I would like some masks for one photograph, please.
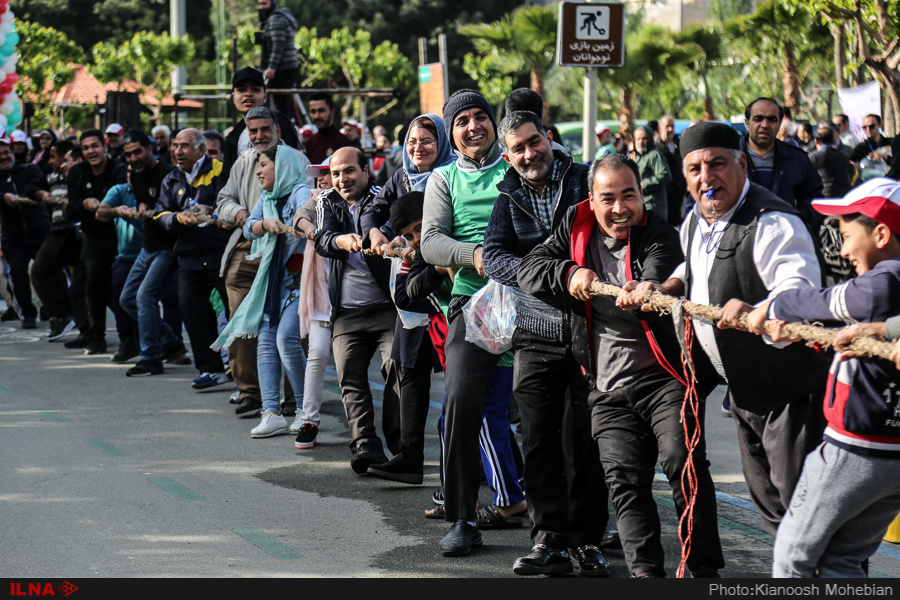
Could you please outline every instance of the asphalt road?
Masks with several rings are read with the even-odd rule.
[[[126,366],[111,364],[109,354],[90,357],[47,341],[47,323],[29,333],[5,322],[0,328],[0,538],[0,577],[25,580],[37,578],[441,578],[520,579],[512,573],[513,560],[529,550],[528,528],[484,532],[485,545],[465,558],[442,558],[436,546],[449,525],[423,517],[439,482],[436,426],[443,386],[442,376],[435,376],[428,432],[425,484],[412,486],[356,475],[349,469],[348,430],[332,368],[326,379],[319,444],[313,451],[294,450],[292,435],[253,440],[248,433],[258,419],[237,419],[228,400],[234,387],[199,393],[189,388],[196,371],[190,366],[167,367],[166,374],[138,379],[125,378]],[[718,398],[712,398],[705,428],[719,497],[720,530],[727,563],[722,575],[728,578],[767,578],[770,570],[771,542],[748,499],[740,470],[733,423],[718,410]],[[679,556],[675,514],[668,485],[661,478],[654,487],[663,528],[669,576],[674,577]],[[900,548],[886,542],[870,564],[872,577],[900,576]],[[609,555],[613,579],[629,575],[622,556]],[[109,332],[110,352],[115,350],[115,333]],[[490,490],[484,487],[481,501],[490,502]],[[378,382],[378,371],[373,366],[370,379]]]

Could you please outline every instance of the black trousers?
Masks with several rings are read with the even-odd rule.
[[[434,368],[433,349],[430,336],[424,335],[414,367],[403,367],[398,360],[392,361],[399,370],[400,452],[417,461],[424,461],[425,430],[430,401],[432,375]]]
[[[91,338],[98,338],[105,339],[106,323],[106,307],[112,308],[112,264],[117,253],[117,240],[115,234],[84,234],[82,240],[82,259],[84,263],[86,277],[85,294],[89,323],[89,334]]]
[[[515,356],[513,389],[521,421],[524,459],[524,476],[529,516],[532,522],[531,537],[534,544],[542,543],[557,549],[573,548],[587,544],[599,546],[608,521],[608,495],[597,445],[592,439],[590,415],[587,402],[590,389],[579,365],[566,344],[518,328],[513,337]]]
[[[4,237],[1,244],[4,257],[10,268],[10,279],[13,286],[14,297],[22,312],[23,320],[36,320],[39,312],[32,299],[31,282],[29,276],[29,264],[35,258],[44,238],[30,239],[26,237]]]
[[[218,291],[229,315],[228,308],[228,298],[223,277],[219,277],[219,269],[217,267],[197,270],[180,269],[178,277],[179,293],[179,308],[190,342],[195,365],[199,372],[220,373],[225,371],[220,352],[211,349],[210,346],[218,336],[217,316],[210,301],[210,296],[214,288]]]
[[[657,457],[668,480],[679,519],[688,505],[682,489],[682,474],[687,458],[685,429],[681,416],[685,387],[660,368],[655,372],[624,388],[605,393],[594,390],[590,398],[593,433],[597,440],[611,498],[616,510],[616,520],[627,563],[633,574],[648,572],[665,577],[663,548],[661,542],[660,522],[652,491]],[[706,454],[706,442],[701,430],[699,445],[694,451],[693,460],[696,473],[696,493],[688,568],[694,572],[702,566],[720,570],[724,564],[718,529],[715,491]],[[704,402],[700,402],[699,421],[686,411],[685,417],[689,436],[704,422]]]
[[[32,284],[43,306],[52,317],[61,318],[72,317],[81,332],[88,329],[88,321],[85,297],[85,271],[81,258],[81,243],[73,227],[65,231],[52,232],[43,242],[32,265],[30,273]],[[64,271],[68,273],[70,283],[66,284]]]
[[[795,400],[778,409],[760,414],[736,407],[732,398],[731,411],[736,425],[741,458],[742,470],[749,493],[760,514],[767,532],[774,538],[781,520],[789,505],[807,454],[815,449],[821,441],[825,425],[825,418],[820,404],[825,390]]]
[[[461,307],[452,306],[449,312],[448,332],[445,347],[446,365],[443,413],[444,487],[446,520],[452,522],[462,519],[469,521],[476,521],[476,506],[483,468],[479,446],[479,438],[486,398],[492,382],[494,371],[501,357],[491,353],[465,340],[465,320],[461,312]]]

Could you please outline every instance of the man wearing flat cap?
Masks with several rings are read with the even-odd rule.
[[[736,424],[745,482],[766,528],[773,537],[788,505],[807,453],[820,442],[825,423],[818,404],[824,392],[823,378],[827,375],[828,360],[799,342],[785,346],[740,331],[739,318],[760,303],[773,298],[784,290],[822,287],[823,279],[813,241],[797,210],[763,187],[748,180],[746,155],[740,149],[738,133],[728,125],[704,121],[687,129],[680,140],[687,188],[696,203],[681,225],[681,243],[686,260],[663,285],[641,284],[633,295],[638,301],[647,290],[656,289],[674,296],[685,296],[692,302],[723,307],[717,325],[694,319],[696,338],[728,387],[731,410]]]

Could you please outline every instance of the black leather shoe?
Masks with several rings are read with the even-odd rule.
[[[599,547],[603,550],[622,550],[621,540],[618,531],[607,525],[606,529],[602,537],[601,542]]]
[[[597,546],[591,545],[584,545],[575,549],[571,554],[575,561],[579,572],[582,576],[589,577],[608,577],[610,574],[608,561]]]
[[[515,574],[524,576],[537,575],[562,575],[574,572],[569,553],[565,550],[552,549],[543,544],[536,544],[530,554],[519,558],[515,561],[513,569]]]
[[[77,337],[69,341],[64,343],[64,347],[68,349],[79,349],[86,348],[91,338],[85,333],[80,333]]]
[[[88,343],[85,347],[84,352],[85,355],[94,355],[101,354],[107,352],[107,344],[104,338],[91,338]]]
[[[473,548],[480,547],[483,543],[483,539],[481,533],[476,526],[470,524],[464,520],[457,520],[452,526],[444,538],[440,541],[439,546],[443,556],[463,556],[468,554]]]
[[[129,361],[134,358],[138,357],[140,353],[140,345],[136,342],[126,342],[120,344],[116,351],[110,360],[115,363],[124,363]]]
[[[368,471],[371,474],[381,478],[411,484],[419,484],[423,483],[423,467],[422,460],[417,461],[407,455],[400,453],[387,462],[382,464],[373,464],[369,466]]]
[[[389,461],[378,443],[365,442],[358,443],[355,453],[350,462],[351,469],[358,474],[365,474],[372,464],[382,464]]]
[[[261,407],[262,406],[261,401],[255,399],[251,397],[243,397],[235,410],[235,414],[241,418],[255,417],[259,416]]]

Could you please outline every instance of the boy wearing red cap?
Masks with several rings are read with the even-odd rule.
[[[877,358],[843,357],[838,353],[831,366],[823,406],[827,424],[821,445],[807,456],[789,508],[777,531],[772,568],[774,577],[866,577],[863,562],[875,553],[886,530],[900,510],[900,374],[889,361]],[[864,322],[882,322],[895,315],[900,299],[900,184],[895,179],[873,178],[840,199],[812,201],[813,208],[824,215],[840,215],[840,229],[843,240],[841,255],[854,263],[858,277],[831,288],[786,290],[768,302],[763,303],[749,315],[751,331],[779,340],[784,322],[816,321],[832,326]]]

